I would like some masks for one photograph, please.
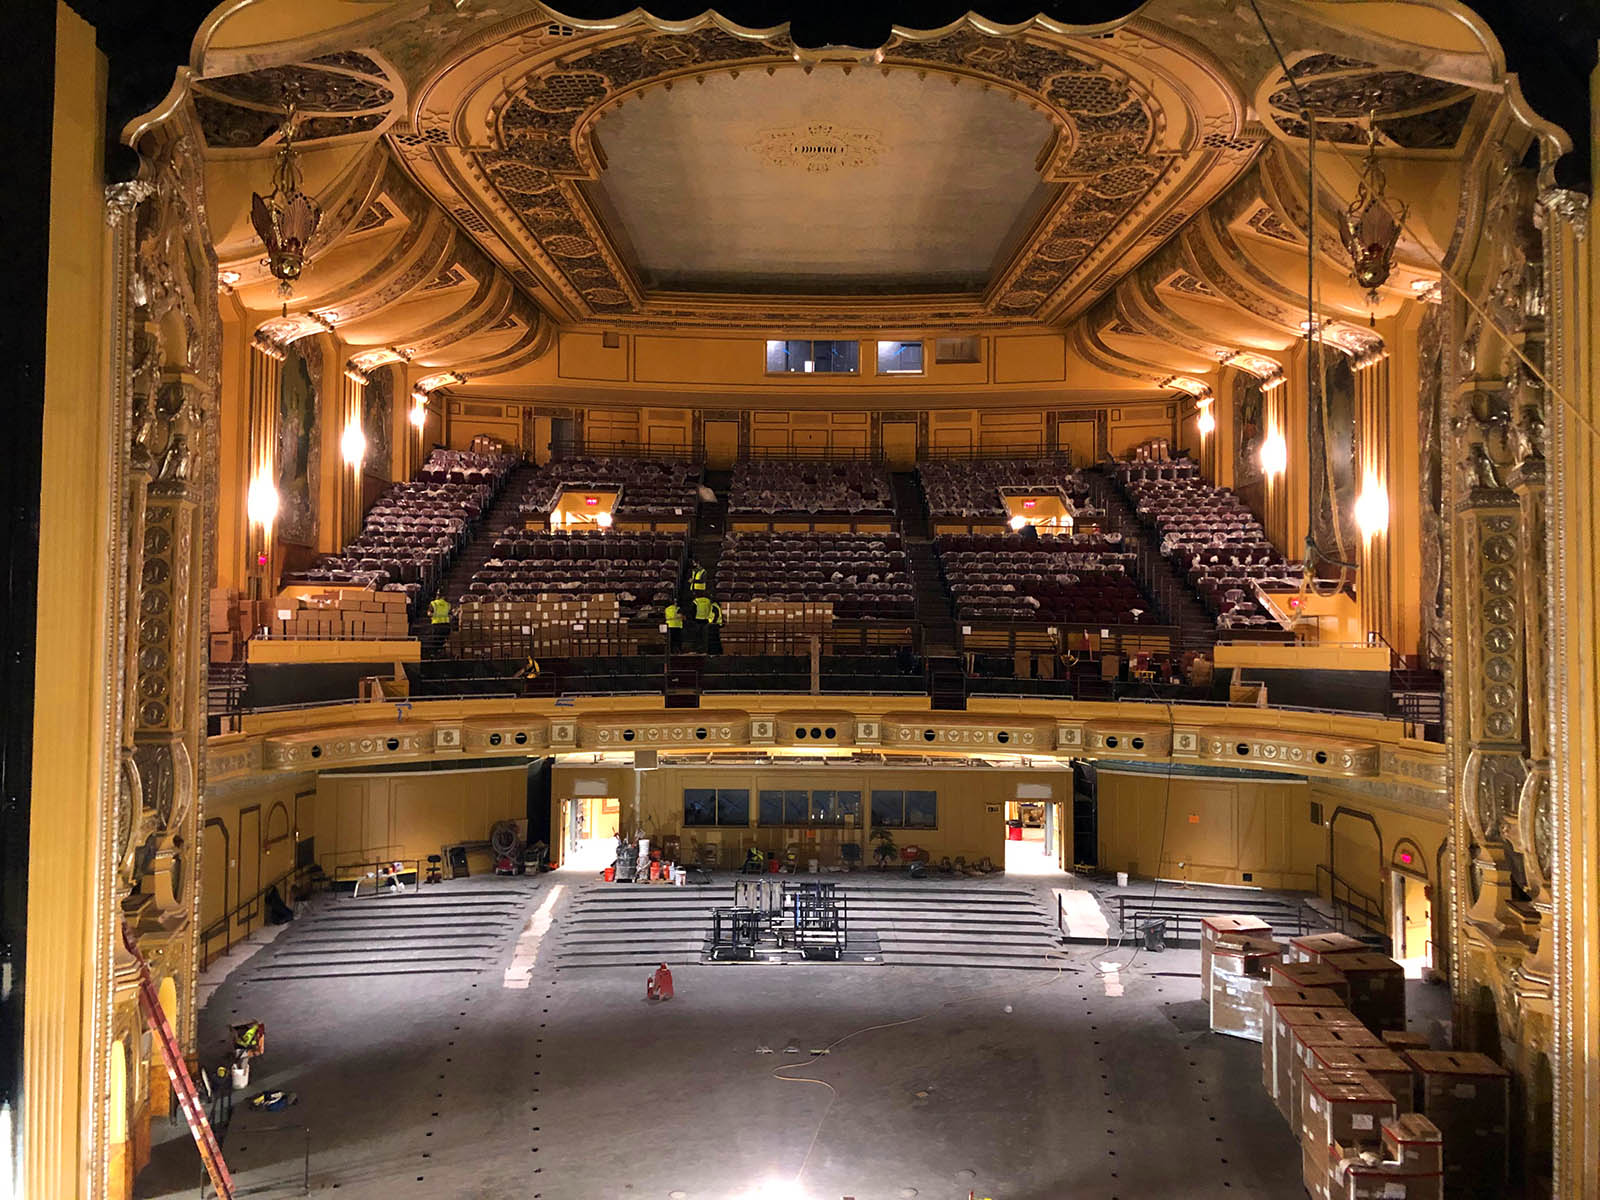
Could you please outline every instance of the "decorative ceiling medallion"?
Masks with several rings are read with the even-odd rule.
[[[769,165],[782,168],[797,167],[811,174],[823,174],[838,169],[856,168],[872,165],[883,151],[879,134],[872,131],[851,129],[828,122],[815,122],[799,126],[763,132],[750,148]]]

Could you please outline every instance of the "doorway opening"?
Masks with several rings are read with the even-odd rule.
[[[562,868],[597,872],[611,864],[616,855],[617,840],[620,828],[620,802],[616,797],[586,798],[562,799]]]
[[[1426,877],[1393,867],[1390,873],[1390,934],[1394,958],[1404,967],[1407,978],[1421,978],[1426,970],[1433,967],[1432,909],[1431,890]]]
[[[1005,870],[1007,874],[1035,876],[1061,874],[1061,816],[1059,803],[1053,800],[1022,799],[1007,802],[1004,809],[1006,830]]]

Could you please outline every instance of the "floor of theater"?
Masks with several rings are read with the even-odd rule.
[[[1299,1148],[1259,1084],[1259,1046],[1209,1032],[1199,997],[1198,953],[1063,946],[1052,970],[801,964],[675,968],[676,998],[649,1003],[644,968],[555,968],[553,959],[592,875],[560,872],[537,879],[454,881],[420,896],[372,902],[320,899],[283,936],[228,972],[201,1014],[202,1061],[219,1060],[228,1024],[249,1018],[264,1020],[269,1047],[242,1096],[223,1144],[241,1196],[427,1196],[545,1199],[1301,1197]],[[182,1124],[157,1121],[152,1164],[139,1176],[138,1197],[198,1196],[199,1164]],[[1412,983],[1413,1026],[1435,1034],[1445,989]],[[269,1088],[293,1089],[298,1105],[277,1113],[248,1111],[242,1097]],[[540,942],[531,972],[519,979],[514,956]],[[1049,894],[1065,878],[1004,882]]]

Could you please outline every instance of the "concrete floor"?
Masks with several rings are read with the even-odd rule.
[[[301,1103],[279,1114],[237,1110],[223,1144],[242,1196],[332,1195],[388,1200],[401,1195],[559,1200],[795,1200],[965,1200],[970,1190],[995,1200],[1302,1196],[1298,1145],[1259,1086],[1259,1046],[1208,1033],[1199,994],[1197,951],[1062,950],[1058,971],[818,964],[677,967],[675,1000],[647,1003],[641,968],[554,969],[547,943],[522,988],[502,972],[526,920],[557,887],[555,934],[576,888],[602,885],[560,874],[533,880],[463,880],[429,890],[420,900],[504,892],[517,900],[516,917],[493,924],[494,964],[474,970],[407,957],[407,974],[284,977],[285,956],[319,928],[315,911],[222,982],[201,1015],[202,1061],[220,1060],[230,1020],[264,1019],[270,1042],[249,1089],[293,1088]],[[152,1164],[137,1180],[139,1197],[198,1196],[199,1166],[183,1126],[160,1125]],[[399,901],[379,901],[399,923],[410,919]],[[1091,961],[1097,957],[1121,967],[1110,979]]]

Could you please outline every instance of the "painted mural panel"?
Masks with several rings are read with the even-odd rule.
[[[392,481],[392,434],[395,369],[386,365],[371,372],[364,392],[362,410],[362,425],[366,441],[365,474]]]
[[[1264,418],[1264,396],[1258,381],[1240,372],[1235,377],[1233,387],[1234,423],[1235,439],[1234,485],[1236,489],[1263,482],[1259,458],[1260,446],[1265,435]]]
[[[310,337],[287,346],[281,372],[276,456],[277,482],[280,500],[276,534],[283,541],[314,547],[317,539],[317,484],[320,462],[320,435],[319,392],[322,370],[320,346]]]

